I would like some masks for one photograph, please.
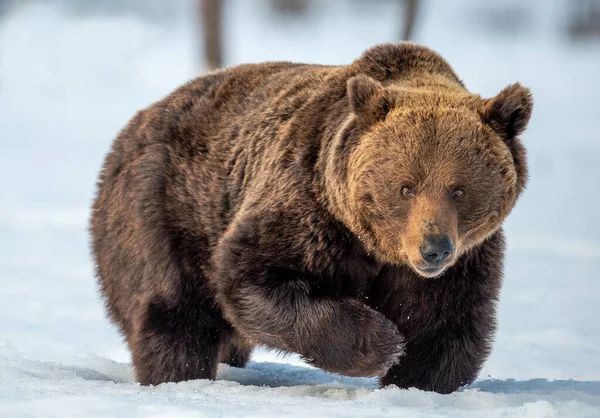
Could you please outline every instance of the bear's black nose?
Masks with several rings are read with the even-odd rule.
[[[454,253],[454,249],[451,239],[446,235],[426,235],[423,243],[420,247],[420,252],[424,261],[430,264],[440,264]]]

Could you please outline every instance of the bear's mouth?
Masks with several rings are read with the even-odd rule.
[[[414,271],[421,276],[425,278],[437,278],[441,276],[445,272],[448,267],[448,264],[444,264],[440,265],[431,266],[433,265],[419,266],[413,266]]]

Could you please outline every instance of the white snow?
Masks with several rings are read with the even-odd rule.
[[[507,223],[508,251],[504,288],[499,309],[499,328],[493,352],[475,385],[448,396],[414,390],[378,389],[374,380],[344,378],[305,366],[293,355],[284,357],[259,349],[247,369],[221,368],[217,382],[195,381],[141,388],[133,379],[128,350],[114,327],[108,323],[98,296],[88,247],[87,220],[97,172],[112,139],[134,113],[202,71],[191,0],[171,1],[175,12],[164,20],[127,13],[78,15],[51,2],[29,2],[0,21],[0,416],[18,417],[117,416],[271,417],[336,416],[569,417],[600,416],[600,223],[598,219],[600,164],[600,46],[571,44],[559,36],[564,2],[556,0],[508,1],[526,11],[530,26],[508,38],[484,30],[485,22],[474,26],[472,13],[465,7],[484,4],[475,0],[427,1],[416,38],[444,54],[471,90],[489,97],[516,80],[532,88],[537,108],[524,138],[530,154],[531,180],[528,189]],[[310,14],[305,22],[289,19],[275,23],[263,9],[264,2],[227,1],[227,64],[280,59],[328,63],[349,63],[371,44],[396,39],[398,10],[395,1],[362,2],[339,0],[320,3],[321,14]]]

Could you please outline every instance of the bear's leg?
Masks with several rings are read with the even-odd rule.
[[[406,355],[400,359],[400,364],[393,366],[381,380],[382,387],[393,384],[401,388],[414,388],[446,394],[453,392],[462,386],[469,384],[476,379],[481,366],[485,348],[480,345],[481,353],[477,343],[470,340],[467,335],[470,331],[466,329],[461,330],[451,327],[455,329],[434,331],[417,339],[410,340],[407,336]]]
[[[269,250],[256,248],[257,239],[250,228],[235,228],[221,241],[216,251],[211,272],[213,281],[218,287],[218,300],[227,320],[255,344],[263,344],[277,349],[299,353],[311,364],[325,370],[351,376],[380,376],[385,374],[392,364],[397,362],[404,349],[404,341],[396,326],[382,315],[356,299],[336,297],[318,285],[318,280],[292,268],[281,267],[285,261],[279,261],[280,251],[270,255]],[[254,221],[248,225],[257,225]]]
[[[227,342],[222,345],[222,349],[220,357],[220,362],[227,364],[234,367],[241,368],[245,367],[250,358],[253,348],[252,346],[243,341],[237,335],[232,335]]]
[[[128,341],[131,349],[137,380],[142,384],[159,384],[165,382],[175,382],[196,379],[214,379],[224,336],[227,331],[227,326],[218,313],[199,302],[192,305],[183,303],[175,306],[170,306],[156,299],[143,308],[138,320],[134,322]]]
[[[368,300],[370,305],[395,323],[406,340],[406,350],[398,365],[393,366],[381,380],[382,385],[394,384],[402,388],[415,388],[442,393],[450,393],[474,381],[490,351],[490,344],[495,328],[495,292],[493,287],[494,276],[491,269],[484,269],[485,277],[472,270],[470,277],[455,268],[453,277],[451,272],[438,280],[422,279],[399,268],[382,274],[374,283]]]

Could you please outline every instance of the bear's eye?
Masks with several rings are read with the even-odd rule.
[[[452,198],[456,200],[462,199],[465,195],[465,191],[463,189],[457,188],[452,191]]]
[[[414,191],[412,187],[405,185],[401,187],[401,194],[406,197],[410,197],[414,196]]]

